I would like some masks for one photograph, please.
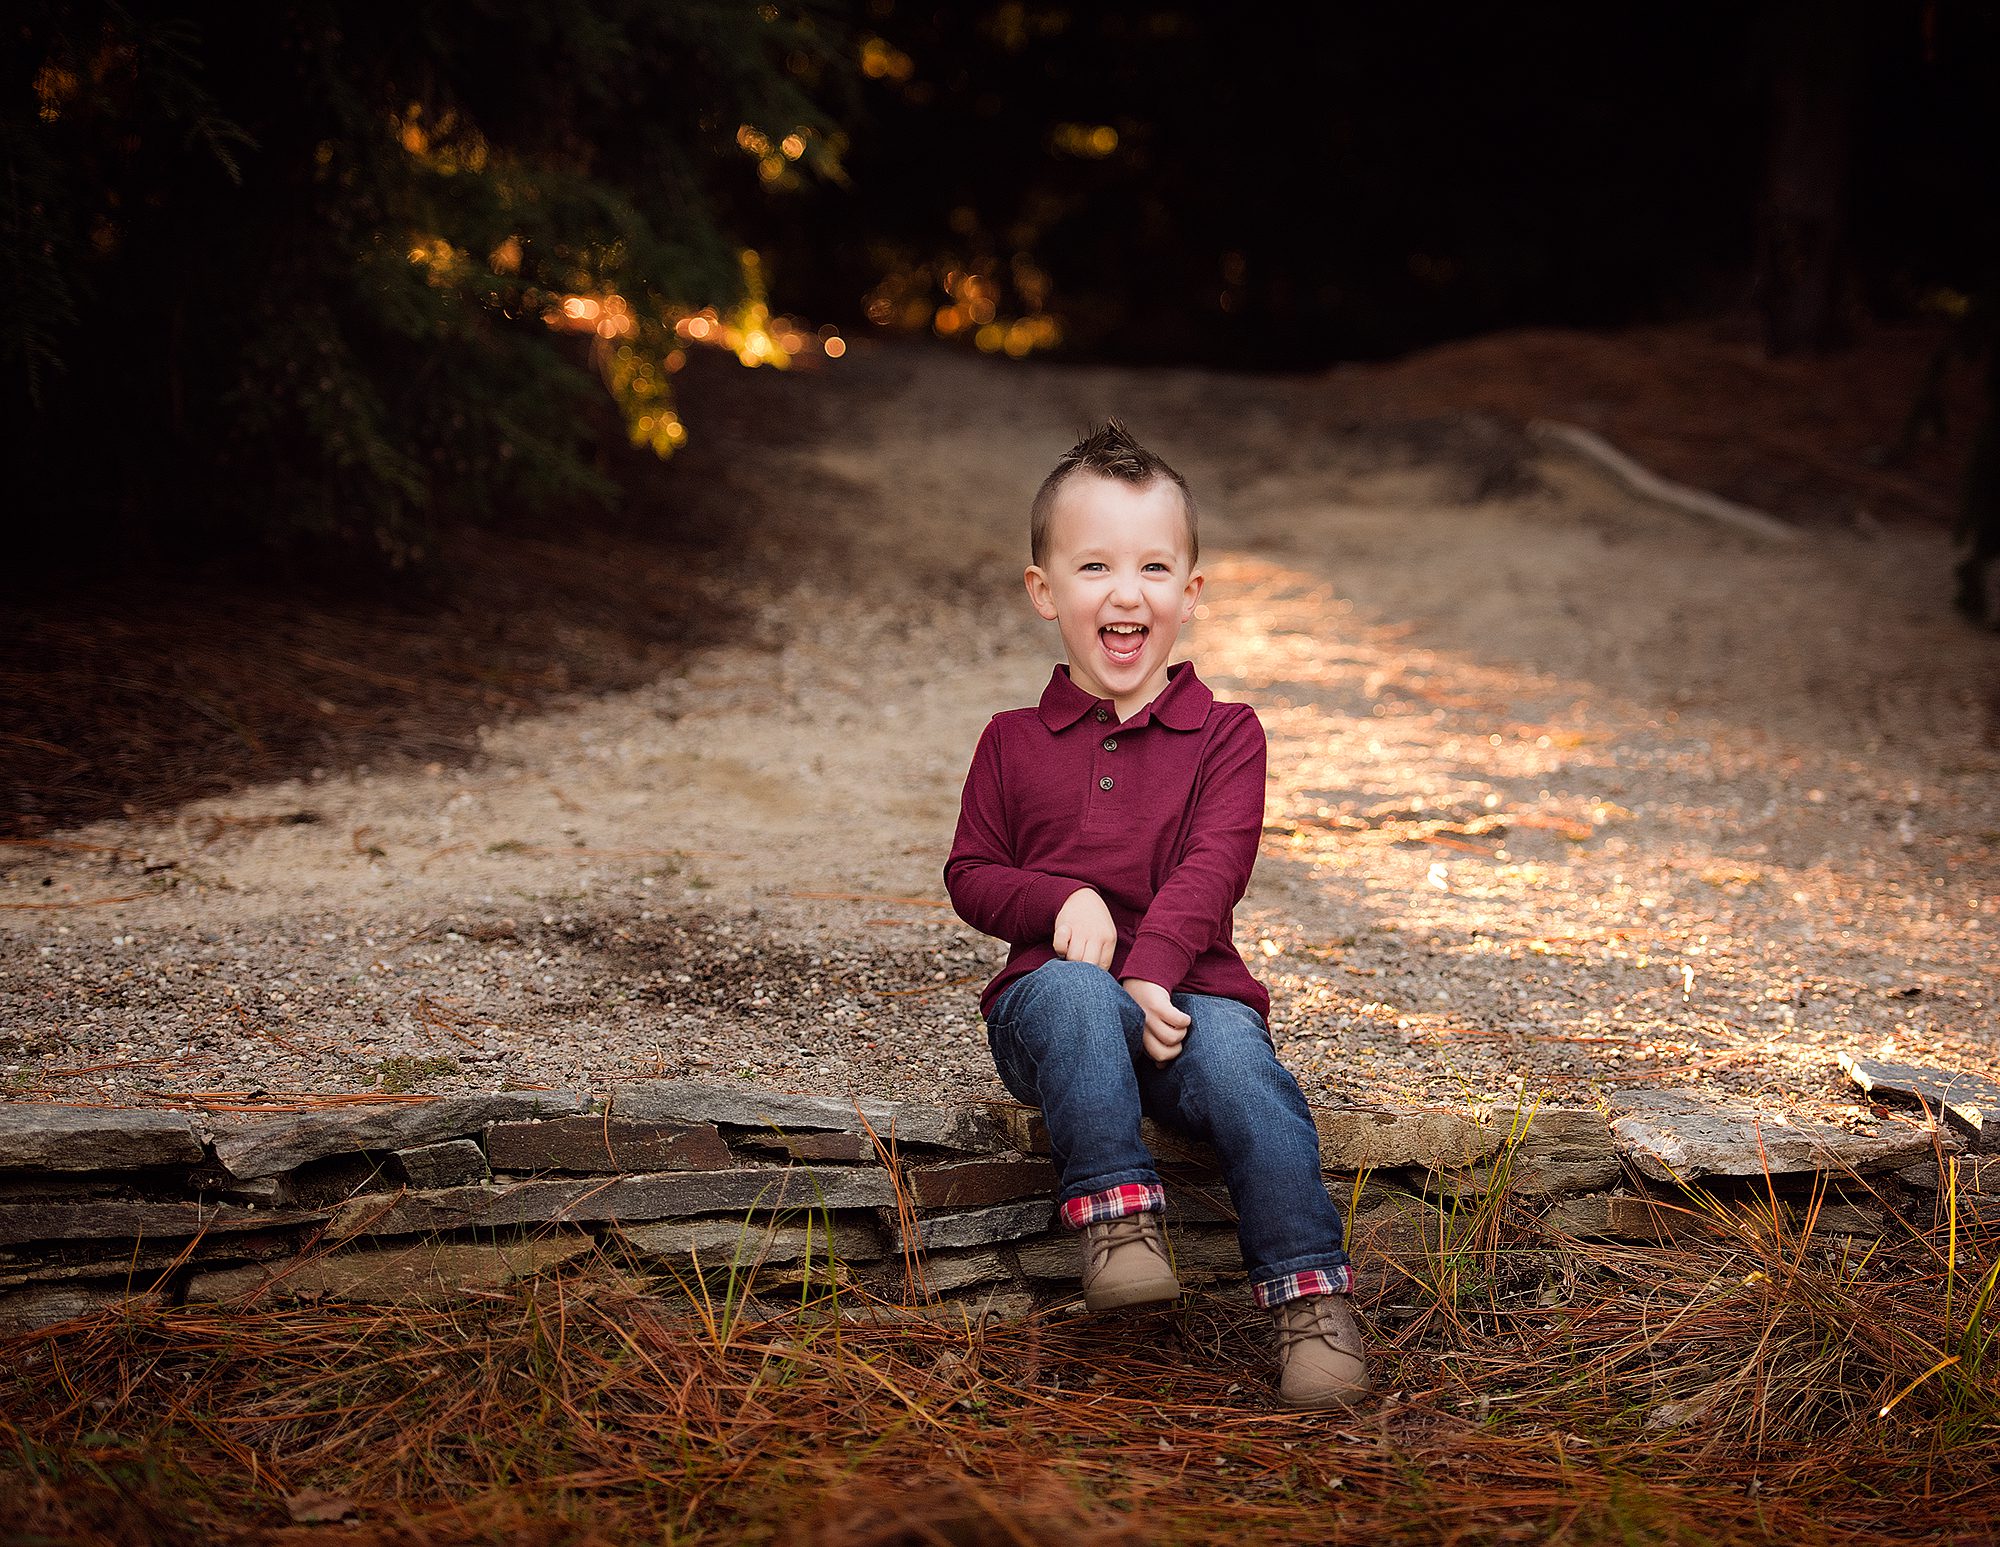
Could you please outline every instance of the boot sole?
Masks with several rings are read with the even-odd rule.
[[[1288,1397],[1280,1392],[1277,1399],[1280,1406],[1293,1411],[1319,1411],[1356,1408],[1374,1393],[1372,1386],[1339,1393],[1324,1393],[1308,1397]]]
[[[1173,1302],[1181,1296],[1181,1287],[1175,1279],[1166,1279],[1124,1285],[1104,1291],[1085,1290],[1085,1307],[1091,1311],[1121,1309],[1139,1305]]]

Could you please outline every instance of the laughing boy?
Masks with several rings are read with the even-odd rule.
[[[1321,1178],[1317,1134],[1296,1081],[1278,1062],[1266,1024],[1270,997],[1234,949],[1232,909],[1247,887],[1263,825],[1265,733],[1248,705],[1217,702],[1189,663],[1169,664],[1180,629],[1193,615],[1201,592],[1195,501],[1181,476],[1112,420],[1070,449],[1044,481],[1033,504],[1027,592],[1039,616],[1058,625],[1064,653],[1036,707],[1000,713],[988,725],[973,756],[945,881],[958,914],[1011,947],[1006,965],[981,996],[991,1050],[1006,1088],[1043,1112],[1060,1178],[1060,1216],[1082,1235],[1084,1302],[1093,1311],[1173,1300],[1180,1293],[1160,1225],[1166,1197],[1139,1125],[1146,1115],[1210,1144],[1221,1158],[1254,1296],[1277,1320],[1280,1400],[1310,1409],[1356,1403],[1369,1389],[1340,1217]]]

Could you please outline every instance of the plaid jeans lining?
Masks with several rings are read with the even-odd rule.
[[[1253,1291],[1257,1303],[1261,1308],[1270,1309],[1307,1296],[1330,1294],[1350,1294],[1353,1288],[1353,1272],[1350,1264],[1330,1269],[1308,1269],[1255,1285]]]
[[[1101,1192],[1067,1200],[1061,1207],[1063,1223],[1071,1229],[1081,1229],[1087,1225],[1146,1212],[1163,1212],[1165,1208],[1164,1188],[1158,1184],[1122,1184]]]

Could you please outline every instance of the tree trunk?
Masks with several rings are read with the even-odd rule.
[[[1758,237],[1756,293],[1770,355],[1830,349],[1845,341],[1845,196],[1849,162],[1852,105],[1859,62],[1862,13],[1858,0],[1777,0],[1768,16],[1772,80],[1772,117],[1766,193]]]

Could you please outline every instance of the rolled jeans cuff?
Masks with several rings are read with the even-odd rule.
[[[1253,1284],[1252,1289],[1256,1303],[1262,1308],[1271,1309],[1307,1296],[1329,1294],[1352,1294],[1354,1282],[1353,1269],[1349,1263],[1333,1267],[1304,1269]]]
[[[1155,1183],[1127,1183],[1067,1200],[1061,1206],[1062,1221],[1069,1229],[1081,1229],[1091,1224],[1142,1213],[1163,1212],[1165,1208],[1164,1187]]]

